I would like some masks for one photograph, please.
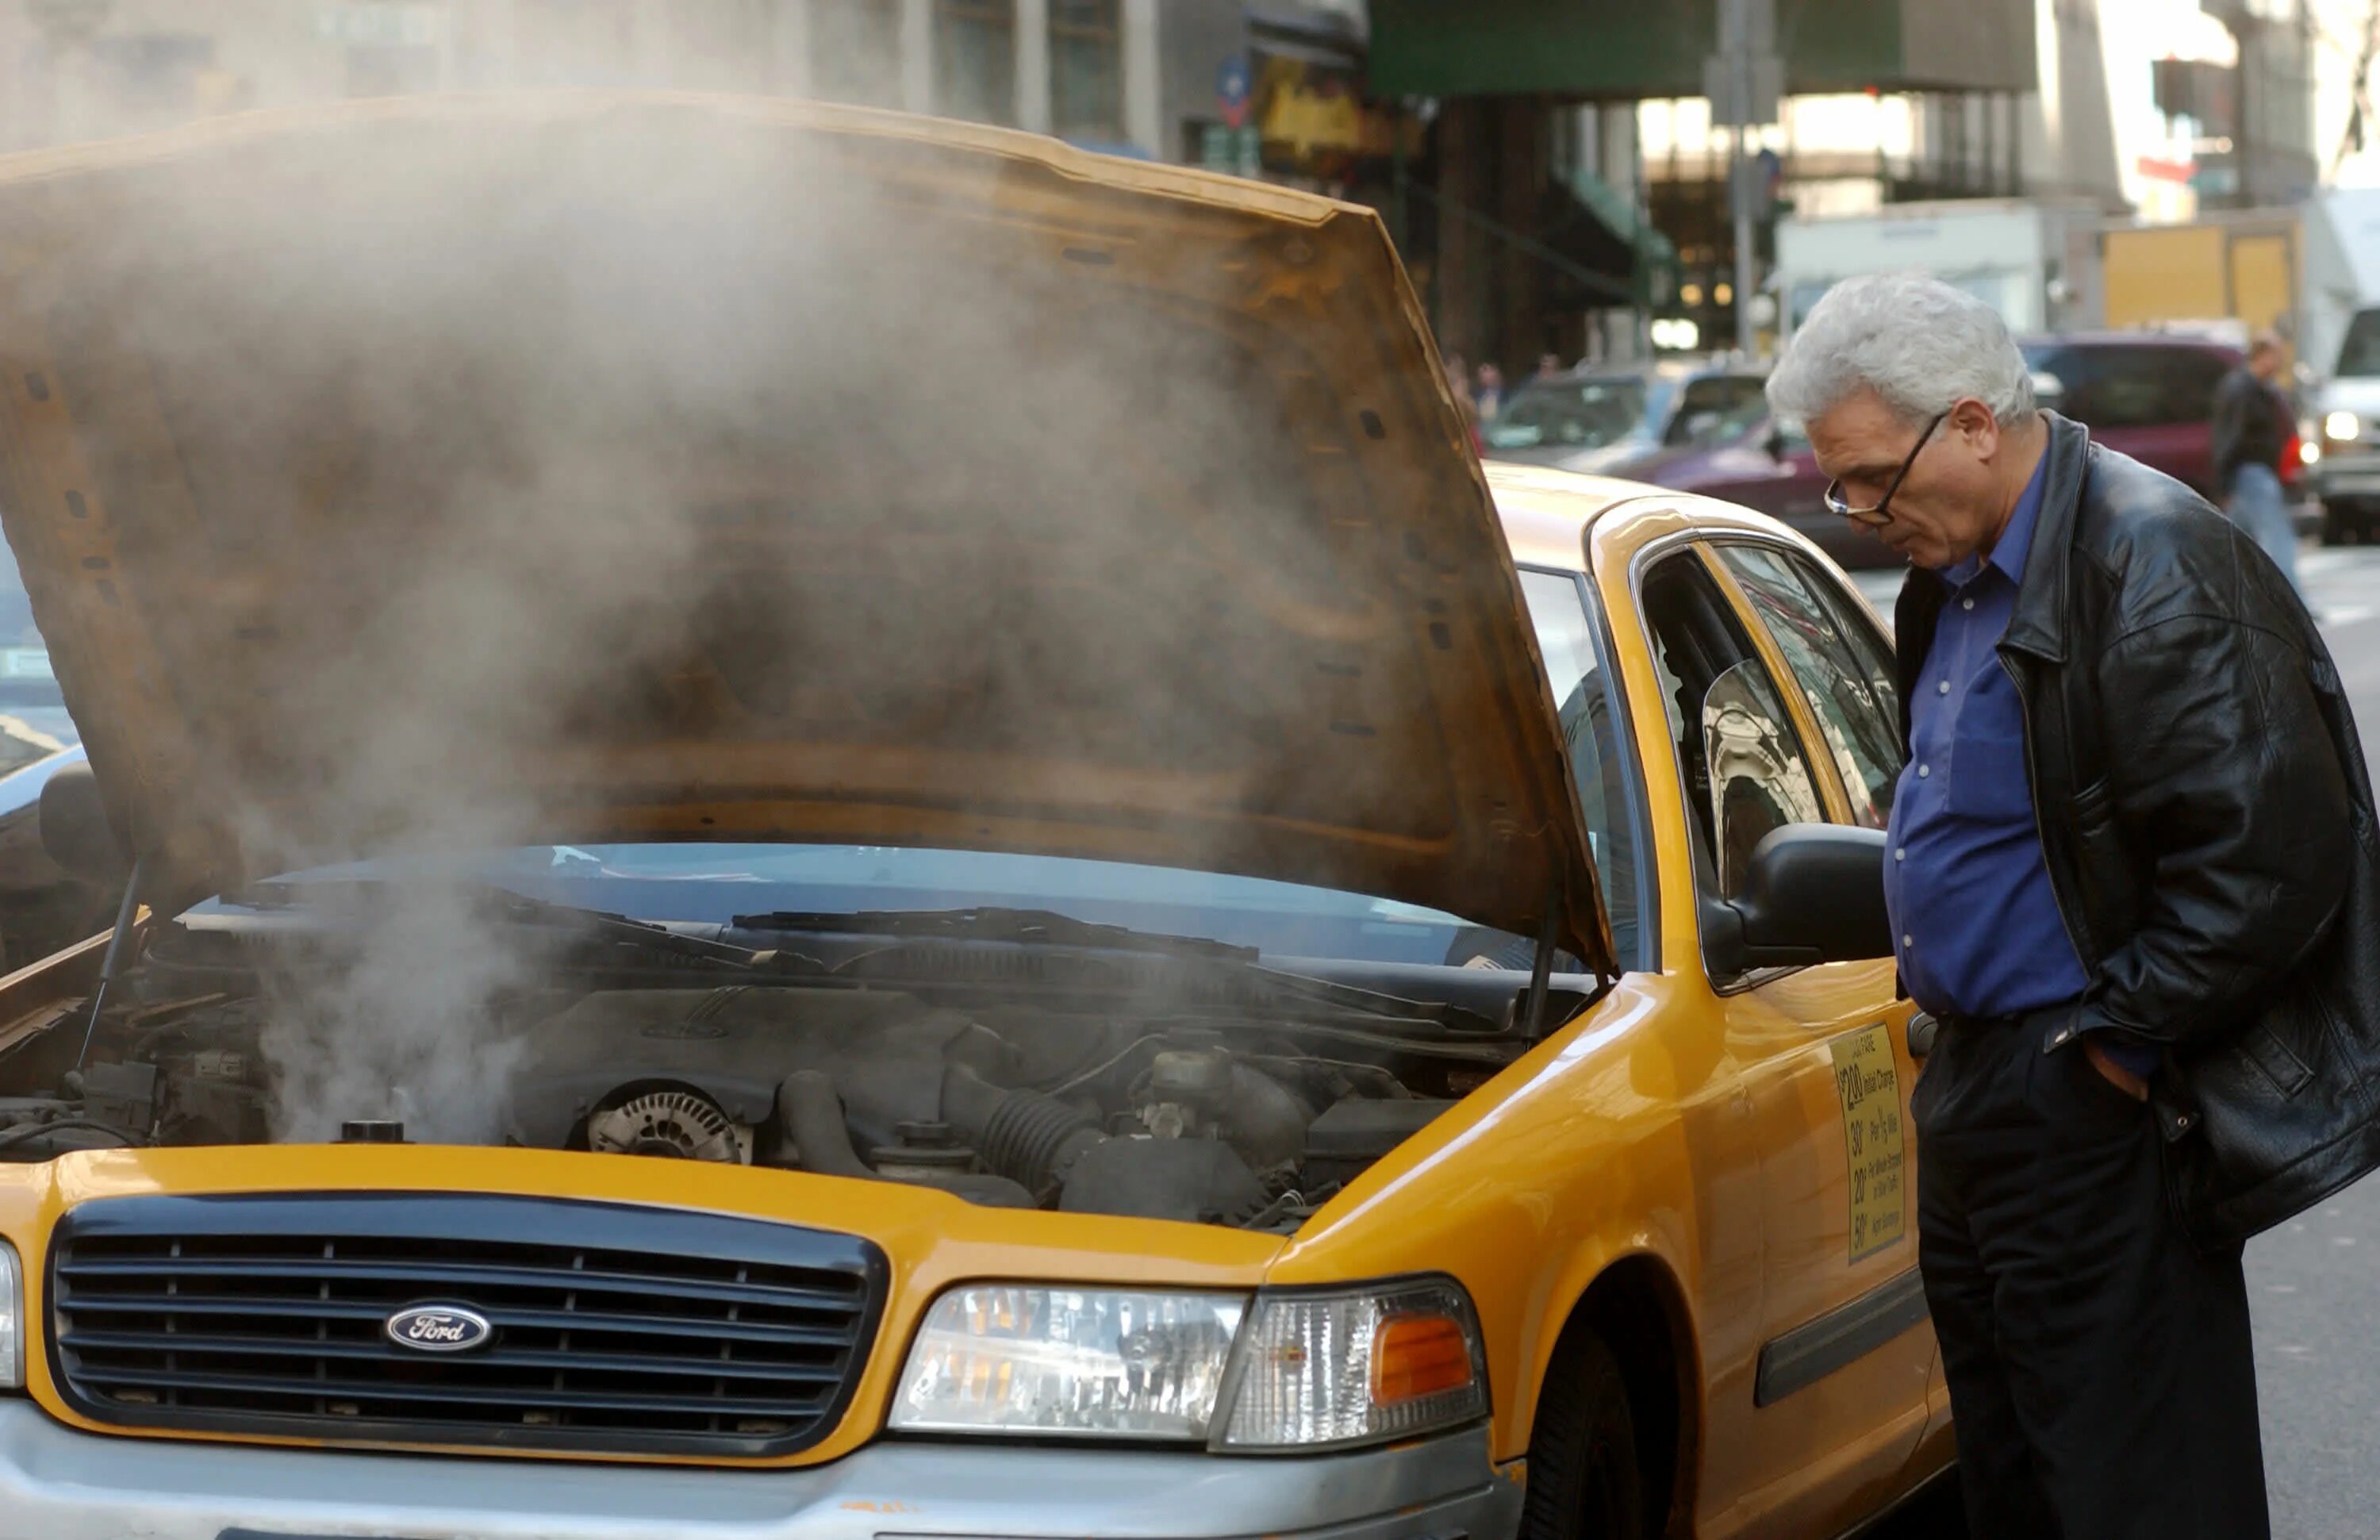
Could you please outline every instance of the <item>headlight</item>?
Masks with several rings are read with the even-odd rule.
[[[1460,1286],[1443,1279],[1371,1286],[1360,1291],[1260,1295],[1235,1364],[1232,1408],[1218,1447],[1239,1450],[1303,1449],[1408,1437],[1481,1419],[1489,1412],[1484,1352],[1472,1304]]]
[[[24,1383],[21,1270],[15,1249],[6,1242],[0,1239],[0,1389],[20,1389]]]
[[[2324,421],[2324,436],[2336,442],[2352,442],[2359,438],[2362,425],[2357,414],[2346,411],[2335,411],[2327,414]]]
[[[904,1371],[890,1423],[894,1430],[1201,1441],[1207,1438],[1233,1340],[1247,1305],[1245,1295],[1179,1291],[1149,1292],[1002,1284],[969,1284],[946,1291],[930,1306]]]

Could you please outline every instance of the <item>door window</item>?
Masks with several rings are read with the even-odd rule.
[[[1638,850],[1628,796],[1620,731],[1596,642],[1596,629],[1579,582],[1573,574],[1523,569],[1520,576],[1572,769],[1597,877],[1611,929],[1615,957],[1622,968],[1642,968]]]
[[[1693,552],[1681,552],[1650,567],[1641,588],[1643,611],[1683,778],[1698,883],[1719,897],[1737,897],[1752,852],[1767,833],[1788,823],[1826,821],[1810,765],[1776,683],[1707,568]]]
[[[1800,555],[1767,545],[1728,544],[1717,551],[1743,589],[1778,647],[1816,720],[1849,797],[1853,821],[1869,828],[1885,828],[1902,761],[1891,661],[1872,625],[1852,614],[1837,584]]]
[[[2335,374],[2340,377],[2364,378],[2380,375],[2380,309],[2364,309],[2356,313],[2342,342]]]

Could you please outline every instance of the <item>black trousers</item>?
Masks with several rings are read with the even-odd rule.
[[[1949,1391],[1972,1540],[2263,1539],[2269,1535],[2249,1316],[2240,1251],[2202,1255],[2184,1238],[2168,1209],[2161,1180],[2162,1140],[2149,1110],[2101,1077],[2076,1043],[2044,1051],[2054,1012],[2013,1023],[1945,1023],[1912,1096],[1919,1146],[1920,1263]]]

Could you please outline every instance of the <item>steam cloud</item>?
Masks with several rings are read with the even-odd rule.
[[[384,849],[475,849],[602,836],[616,808],[711,805],[722,838],[783,796],[831,831],[841,799],[892,782],[910,786],[925,843],[968,843],[978,814],[1163,803],[1361,817],[1439,763],[1423,713],[1353,665],[1323,680],[1280,665],[1342,642],[1354,660],[1382,629],[1342,580],[1369,532],[1317,517],[1305,500],[1347,422],[1312,361],[1281,351],[1255,317],[1314,297],[1250,288],[1232,309],[1184,302],[1232,254],[1209,242],[1169,249],[1161,229],[1055,219],[1051,174],[1017,164],[987,201],[970,174],[892,136],[825,139],[788,132],[752,103],[657,98],[353,114],[302,139],[235,137],[77,186],[45,212],[66,251],[22,277],[49,333],[35,345],[88,441],[111,451],[92,474],[116,540],[115,607],[91,585],[34,584],[44,632],[157,639],[145,721],[85,721],[95,765],[123,767],[176,819],[228,828],[250,878]],[[273,1039],[286,1135],[326,1136],[343,1117],[403,1115],[418,1138],[480,1140],[492,1132],[492,1000],[527,984],[518,940],[436,887],[397,898],[358,964],[289,1012]],[[1369,768],[1259,763],[1247,746],[1322,718],[1371,723]],[[1249,832],[1219,816],[1215,849],[1177,858],[1247,867]],[[58,538],[39,518],[10,519],[18,545]]]

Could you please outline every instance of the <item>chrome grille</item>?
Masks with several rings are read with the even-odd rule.
[[[312,1195],[95,1200],[70,1212],[53,1239],[49,1272],[50,1357],[61,1395],[82,1414],[112,1425],[388,1443],[752,1457],[794,1453],[832,1432],[863,1367],[880,1310],[887,1272],[880,1252],[856,1237],[759,1221],[665,1209],[495,1196]],[[464,1307],[493,1325],[491,1340],[474,1351],[432,1353],[393,1342],[383,1328],[392,1314],[417,1305]]]

